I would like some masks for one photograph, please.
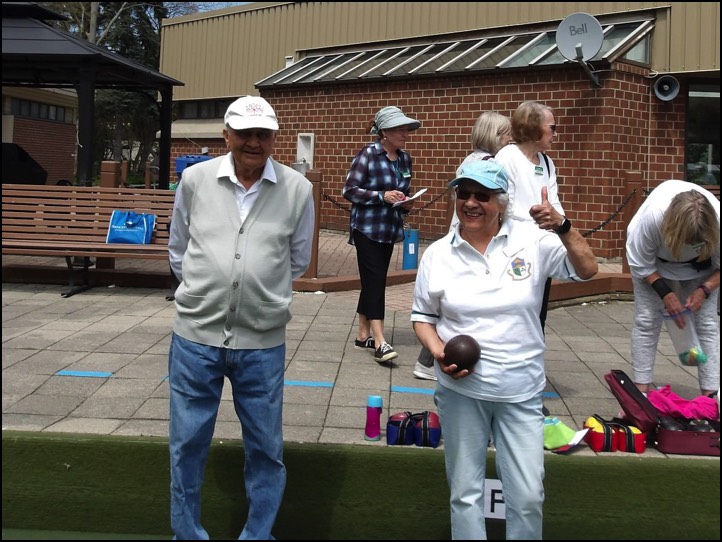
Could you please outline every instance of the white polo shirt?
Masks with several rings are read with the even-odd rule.
[[[506,220],[499,233],[490,243],[485,254],[481,254],[460,237],[458,227],[443,238],[431,244],[424,253],[418,269],[412,308],[411,321],[434,324],[441,340],[447,342],[457,334],[467,334],[476,338],[482,348],[480,358],[470,376],[456,380],[444,373],[435,365],[439,384],[473,398],[502,402],[519,402],[527,400],[542,392],[545,386],[544,358],[545,342],[539,318],[546,278],[581,281],[566,255],[566,250],[556,234],[540,230],[535,223]]]
[[[537,166],[527,159],[518,146],[512,143],[499,150],[494,159],[503,166],[507,173],[509,180],[509,184],[507,192],[509,196],[509,207],[512,211],[514,219],[524,221],[532,221],[529,211],[532,206],[541,203],[541,188],[546,185],[548,192],[548,200],[558,213],[565,215],[564,210],[559,199],[557,178],[555,166],[551,159],[545,160],[542,154],[538,152],[539,165]]]

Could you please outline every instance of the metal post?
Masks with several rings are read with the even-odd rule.
[[[632,218],[636,213],[642,203],[643,192],[642,179],[642,173],[638,171],[626,171],[625,188],[625,196],[634,192],[634,195],[625,207],[623,216],[624,220],[623,229],[625,245],[623,252],[622,273],[630,273],[626,252],[626,234],[628,226]]]
[[[321,172],[317,170],[310,170],[306,172],[307,179],[312,182],[313,190],[313,197],[315,214],[311,261],[307,270],[304,274],[302,278],[318,278],[318,259],[319,241],[320,219],[322,176]]]

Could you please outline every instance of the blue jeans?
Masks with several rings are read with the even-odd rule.
[[[543,485],[544,471],[543,429],[544,425],[541,395],[520,403],[492,402],[471,398],[437,384],[435,394],[444,440],[445,465],[450,494],[452,540],[483,540],[487,539],[484,512],[484,497],[488,443],[492,436],[496,450],[496,465],[499,478],[502,482],[506,513],[506,540],[540,540],[542,536],[542,512],[545,493]]]
[[[169,439],[171,486],[171,527],[177,540],[210,539],[200,522],[202,484],[225,377],[229,379],[232,386],[234,407],[240,421],[245,455],[244,478],[247,501],[249,506],[247,521],[239,537],[243,540],[273,540],[271,533],[282,499],[286,482],[286,471],[283,460],[282,412],[284,377],[285,344],[274,348],[251,350],[232,350],[202,345],[173,334],[169,354],[170,410]]]

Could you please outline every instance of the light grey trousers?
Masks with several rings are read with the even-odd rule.
[[[434,358],[430,351],[426,347],[422,346],[417,359],[418,362],[427,367],[432,368],[434,365]]]
[[[634,318],[631,336],[631,352],[634,382],[640,384],[651,384],[654,379],[654,369],[660,332],[663,326],[663,317],[664,303],[650,285],[643,279],[633,278],[634,300]],[[719,364],[720,360],[719,329],[717,310],[719,290],[715,289],[702,305],[701,309],[694,315],[694,322],[701,347],[707,356],[707,363],[697,365],[700,390],[717,390],[720,386]],[[683,281],[667,281],[678,296],[683,305],[687,298],[705,279],[698,279]]]

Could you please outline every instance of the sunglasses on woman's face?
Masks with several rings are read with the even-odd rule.
[[[457,187],[456,190],[456,195],[457,199],[462,200],[468,200],[473,195],[478,202],[487,202],[491,200],[492,193],[484,191],[473,191]]]

